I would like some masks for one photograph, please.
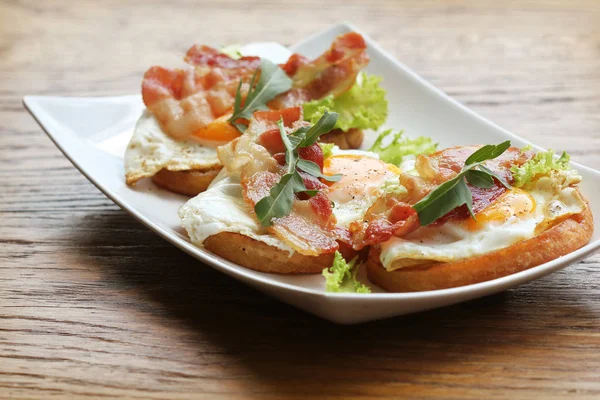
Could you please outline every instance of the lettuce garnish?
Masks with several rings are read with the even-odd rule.
[[[411,155],[426,154],[430,154],[436,151],[437,147],[437,143],[434,143],[431,138],[421,136],[415,139],[405,138],[402,137],[404,131],[393,134],[393,138],[390,143],[385,146],[381,144],[388,136],[392,135],[392,130],[388,129],[380,134],[372,146],[369,151],[379,154],[381,160],[391,164],[400,165],[405,157]]]
[[[327,159],[327,158],[332,156],[333,154],[333,150],[334,144],[332,143],[325,143],[319,142],[318,145],[320,146],[323,153],[323,159]]]
[[[548,174],[553,171],[564,171],[572,169],[569,165],[570,157],[566,152],[563,152],[560,157],[555,157],[555,151],[551,150],[538,152],[532,159],[520,166],[514,166],[510,168],[513,175],[514,181],[513,186],[522,187],[540,177]]]
[[[386,97],[386,91],[380,85],[382,78],[362,72],[351,89],[336,98],[331,95],[319,100],[314,100],[303,104],[304,118],[314,124],[319,120],[326,110],[332,112],[336,112],[340,114],[336,127],[344,131],[354,128],[376,130],[386,121],[388,112],[388,103]]]
[[[397,196],[403,195],[407,193],[407,189],[399,183],[398,177],[394,177],[385,181],[381,188],[383,193],[386,194]]]
[[[330,268],[325,268],[322,273],[326,281],[326,291],[331,292],[344,292],[367,293],[371,292],[367,286],[357,281],[356,276],[361,263],[357,263],[358,259],[358,256],[347,262],[340,253],[336,250],[333,263]]]

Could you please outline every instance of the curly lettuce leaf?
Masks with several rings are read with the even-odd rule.
[[[333,154],[333,147],[336,146],[332,143],[325,143],[319,142],[318,145],[320,146],[323,153],[323,159],[327,159],[327,158],[332,156]]]
[[[336,98],[331,95],[319,100],[314,100],[303,104],[304,119],[314,124],[322,116],[326,110],[332,112],[336,112],[340,115],[337,122],[336,127],[344,131],[354,128],[376,130],[386,121],[388,112],[388,103],[386,97],[386,91],[380,85],[382,78],[377,76],[372,75],[362,72],[356,82],[351,89]]]
[[[394,177],[385,181],[381,188],[383,193],[398,196],[406,194],[408,190],[404,186],[399,183],[398,177]]]
[[[360,263],[357,264],[358,257],[356,257],[349,262],[347,262],[340,253],[336,250],[333,263],[330,268],[325,268],[322,273],[326,281],[326,290],[329,292],[345,292],[366,293],[370,293],[370,289],[365,285],[357,281],[356,276],[360,266]]]
[[[511,172],[513,175],[514,181],[513,186],[522,187],[533,181],[554,171],[566,171],[572,168],[569,166],[570,156],[564,151],[559,158],[555,156],[555,151],[551,150],[546,151],[538,152],[531,160],[520,166],[516,166],[511,167]]]
[[[410,155],[412,156],[420,154],[430,154],[436,151],[437,147],[437,143],[434,143],[431,138],[421,136],[415,139],[405,138],[402,137],[404,130],[394,134],[393,135],[391,142],[385,146],[381,145],[388,136],[392,135],[392,130],[388,129],[380,134],[372,146],[369,151],[379,154],[381,160],[396,165],[400,165],[405,157]]]

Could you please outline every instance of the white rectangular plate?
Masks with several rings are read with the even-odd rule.
[[[187,198],[159,189],[150,182],[141,183],[135,188],[128,187],[124,181],[123,154],[136,122],[144,108],[140,95],[100,98],[77,98],[26,96],[23,103],[58,147],[86,177],[119,206],[162,237],[206,264],[281,300],[334,322],[349,324],[399,315],[440,307],[499,292],[559,270],[590,255],[600,247],[598,221],[591,243],[564,257],[528,270],[495,280],[458,288],[416,293],[385,293],[375,287],[373,294],[325,293],[323,278],[319,275],[305,276],[285,276],[255,272],[238,266],[191,244],[180,226],[177,211]],[[371,60],[367,71],[383,77],[388,94],[390,113],[387,127],[404,129],[409,136],[425,135],[433,137],[443,147],[462,144],[497,143],[509,139],[517,146],[523,146],[530,143],[504,130],[453,100],[394,59],[365,35]],[[325,50],[337,35],[357,29],[342,23],[313,36],[289,49],[314,58]],[[596,216],[600,216],[600,202],[594,201],[600,192],[600,172],[575,164],[583,177],[582,192],[593,200],[592,211]],[[260,55],[281,63],[288,55],[290,50],[273,43],[256,43],[244,47],[244,53]]]

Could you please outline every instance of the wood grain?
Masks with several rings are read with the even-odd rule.
[[[600,259],[597,255],[564,271],[496,296],[436,311],[352,327],[335,326],[275,301],[218,273],[172,247],[116,207],[75,170],[25,112],[19,102],[24,94],[109,95],[137,93],[142,72],[152,64],[174,65],[190,44],[276,40],[289,45],[335,21],[348,20],[362,28],[394,55],[455,98],[504,127],[534,141],[571,152],[574,160],[600,169],[600,3],[596,1],[370,1],[200,1],[24,1],[3,0],[0,9],[0,398],[49,398],[88,397],[246,399],[380,398],[487,399],[520,398],[600,398]]]

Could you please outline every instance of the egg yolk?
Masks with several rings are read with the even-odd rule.
[[[221,144],[229,142],[241,135],[238,129],[228,122],[230,115],[226,115],[216,119],[209,124],[194,133],[195,138],[203,142],[203,141],[214,142],[217,146]]]
[[[467,223],[467,228],[472,231],[481,229],[490,223],[499,222],[504,222],[514,216],[521,218],[534,212],[536,204],[534,198],[528,193],[521,189],[515,188],[506,192],[493,203],[475,215],[476,221],[470,218]]]
[[[370,195],[389,178],[400,174],[400,169],[395,166],[374,158],[357,155],[338,155],[325,158],[323,171],[327,175],[341,174],[342,178],[330,186],[329,190],[330,198],[335,201],[343,202],[347,202],[358,197],[364,197]]]

